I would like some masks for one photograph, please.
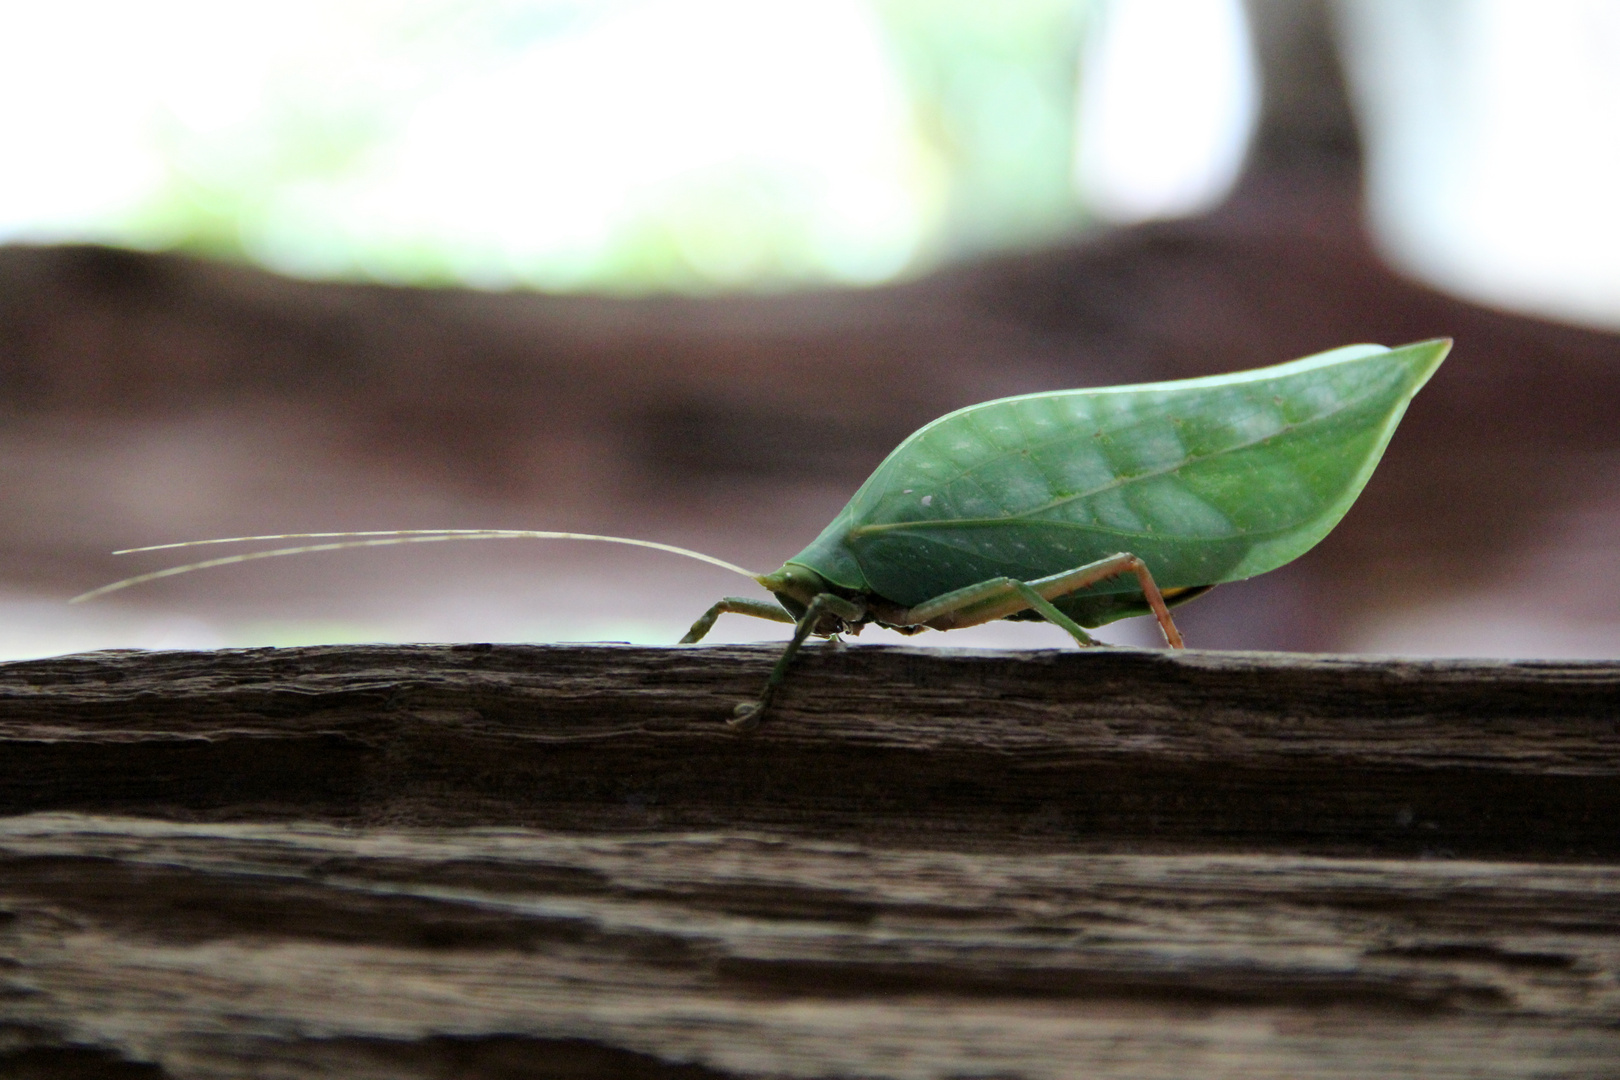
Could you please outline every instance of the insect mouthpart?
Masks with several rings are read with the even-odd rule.
[[[827,581],[819,574],[805,566],[789,563],[771,573],[759,575],[755,580],[774,595],[791,612],[797,617],[801,617],[816,596],[833,591]]]

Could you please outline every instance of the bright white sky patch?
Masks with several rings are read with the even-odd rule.
[[[1120,223],[1185,215],[1212,207],[1226,194],[1238,175],[1258,114],[1258,81],[1241,0],[1113,0],[1102,8],[1081,61],[1075,182],[1085,205],[1105,218]]]
[[[154,247],[182,241],[245,251],[282,270],[312,275],[560,286],[668,278],[668,263],[681,263],[695,279],[728,286],[761,277],[876,282],[904,267],[941,212],[939,168],[916,135],[909,102],[885,51],[881,30],[863,0],[603,0],[596,2],[309,0],[218,4],[192,0],[58,0],[0,7],[0,37],[9,47],[0,75],[0,136],[8,158],[0,176],[0,240],[96,239]]]
[[[1051,120],[1030,73],[1070,47],[1052,0],[996,8],[994,23],[891,0],[279,0],[0,0],[0,242],[85,240],[249,256],[287,273],[407,282],[638,289],[885,280],[964,241],[949,230],[1006,228],[1021,241],[1056,240],[1072,224],[1061,175],[1063,124]],[[1620,4],[1612,0],[1360,0],[1340,5],[1365,132],[1371,217],[1384,249],[1408,271],[1477,301],[1617,329],[1620,322]],[[1237,176],[1256,117],[1258,91],[1241,0],[1098,0],[1081,60],[1073,179],[1084,208],[1119,223],[1196,213],[1217,203]],[[904,41],[922,82],[905,84],[890,47]],[[919,65],[918,42],[956,42]],[[1000,207],[993,214],[962,213],[961,201]],[[1047,28],[998,39],[985,28]],[[974,232],[959,251],[997,246]]]
[[[1487,303],[1620,330],[1620,5],[1610,0],[1478,0],[1465,4],[1385,0],[1363,0],[1341,7],[1352,48],[1351,70],[1367,133],[1369,205],[1377,235],[1394,261],[1445,288]]]
[[[769,271],[867,282],[888,277],[906,264],[929,222],[907,107],[870,23],[856,4],[835,2],[759,5],[732,0],[685,0],[627,5],[575,32],[539,43],[491,69],[467,72],[423,101],[352,175],[279,193],[255,247],[274,265],[326,255],[339,264],[348,250],[386,254],[441,244],[456,253],[458,275],[495,284],[574,285],[590,280],[603,257],[635,257],[625,249],[660,240],[710,282],[737,285]],[[367,268],[387,277],[387,264]]]
[[[32,4],[15,2],[0,6],[0,43],[4,43],[5,57],[0,70],[0,237],[48,240],[94,233],[95,224],[128,212],[163,179],[163,164],[146,137],[148,106],[140,93],[110,93],[121,81],[134,75],[138,19],[133,5]],[[87,19],[99,31],[85,35],[78,27]]]

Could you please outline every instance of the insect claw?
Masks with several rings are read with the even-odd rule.
[[[728,727],[740,733],[751,732],[759,725],[763,712],[763,706],[757,702],[745,702],[737,705],[734,710],[734,717],[725,723]]]

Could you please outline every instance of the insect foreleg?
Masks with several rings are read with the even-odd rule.
[[[842,598],[830,593],[821,593],[812,600],[804,614],[797,622],[794,635],[774,667],[758,700],[737,706],[733,720],[726,721],[728,725],[739,731],[747,731],[757,727],[792,662],[806,640],[825,616],[831,614],[849,623],[857,623],[867,614],[863,604]]]
[[[1025,583],[1009,578],[992,579],[937,597],[903,613],[901,621],[946,630],[978,625],[1032,608],[1070,633],[1083,645],[1096,643],[1069,619],[1056,620],[1037,600],[1047,602],[1124,573],[1134,573],[1170,647],[1183,648],[1183,642],[1162,595],[1143,561],[1130,553],[1120,553],[1074,569]]]
[[[679,643],[689,644],[698,642],[711,630],[719,615],[726,613],[744,614],[772,621],[791,624],[795,622],[793,616],[776,604],[746,598],[726,597],[715,603],[696,621]]]

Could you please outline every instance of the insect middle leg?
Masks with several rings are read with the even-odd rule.
[[[1142,559],[1128,553],[1119,553],[1074,569],[1025,583],[1008,577],[991,579],[943,595],[899,614],[897,621],[944,630],[978,625],[1032,608],[1071,634],[1082,646],[1098,644],[1079,625],[1051,604],[1052,600],[1116,576],[1133,573],[1171,648],[1185,647],[1161,593]]]

